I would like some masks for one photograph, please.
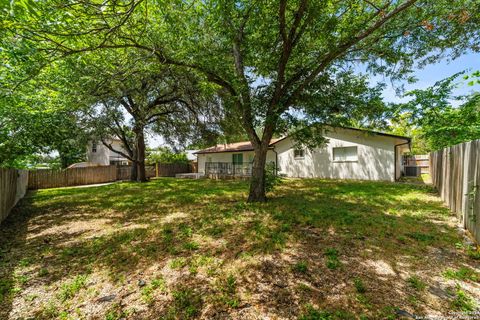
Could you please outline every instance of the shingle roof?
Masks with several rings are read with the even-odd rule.
[[[254,151],[252,150],[254,150],[252,145],[250,141],[244,141],[240,142],[225,144],[218,144],[214,146],[195,152],[195,154],[215,153],[226,152]],[[278,138],[276,139],[271,139],[270,144],[270,146],[282,139],[284,138]]]

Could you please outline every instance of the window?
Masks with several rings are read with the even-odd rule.
[[[242,164],[243,162],[243,154],[241,153],[237,154],[232,154],[232,160],[233,164]]]
[[[212,157],[210,156],[208,156],[206,160],[206,162],[212,162]]]
[[[303,149],[294,149],[294,158],[297,159],[303,159],[305,154],[305,150]]]
[[[92,142],[92,147],[91,151],[92,153],[96,153],[97,151],[97,144],[96,142]]]
[[[253,163],[254,159],[254,155],[249,155],[248,157],[248,161],[249,163]]]
[[[333,161],[336,162],[341,162],[358,161],[358,158],[357,147],[355,146],[351,147],[343,147],[333,148]]]

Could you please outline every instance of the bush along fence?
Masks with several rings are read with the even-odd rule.
[[[27,189],[28,179],[28,171],[25,170],[7,169],[0,168],[0,223],[9,215],[11,210],[16,204],[25,194]]]
[[[441,150],[430,153],[430,167],[433,185],[438,189],[441,197],[449,207],[457,216],[463,225],[473,236],[478,244],[480,241],[480,140],[475,140],[446,148]]]
[[[118,166],[112,165],[110,166],[89,167],[81,168],[75,168],[60,170],[52,170],[48,169],[34,170],[28,172],[28,189],[37,189],[63,187],[111,182],[119,180],[128,180],[130,177],[131,166]],[[179,173],[190,173],[192,168],[189,164],[159,164],[152,166],[146,166],[146,174],[148,178],[157,177],[172,177]]]

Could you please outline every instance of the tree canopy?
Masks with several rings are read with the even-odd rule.
[[[414,137],[414,152],[424,153],[471,140],[480,139],[480,93],[476,92],[461,96],[453,97],[453,90],[459,85],[457,81],[464,72],[461,72],[442,80],[430,87],[422,90],[418,89],[408,92],[405,96],[411,99],[409,102],[398,105],[397,114],[391,119],[396,133],[409,135]],[[464,80],[468,81],[468,85],[473,86],[478,80],[478,71],[470,75],[464,76]],[[455,107],[454,102],[460,103]]]
[[[287,123],[310,118],[322,123],[331,122],[350,114],[355,115],[359,122],[378,112],[378,96],[362,77],[353,72],[355,64],[363,64],[369,73],[382,74],[394,79],[407,79],[415,66],[434,62],[447,55],[453,59],[469,49],[478,51],[480,47],[480,3],[476,0],[414,0],[392,1],[379,0],[363,1],[315,1],[303,0],[255,1],[251,0],[233,1],[196,1],[132,0],[99,2],[91,0],[71,2],[52,0],[37,2],[25,0],[12,2],[8,18],[3,23],[5,34],[3,41],[8,47],[2,54],[10,68],[3,79],[9,80],[38,73],[51,63],[69,57],[80,57],[89,52],[141,51],[155,59],[160,73],[164,64],[184,69],[202,77],[203,81],[215,87],[226,111],[244,131],[253,145],[255,154],[249,201],[265,201],[265,170],[266,154],[270,140],[274,134],[281,134],[290,127]]]

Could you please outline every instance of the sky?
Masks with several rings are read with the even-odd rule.
[[[418,69],[413,75],[419,80],[413,84],[403,83],[405,90],[407,91],[415,89],[424,89],[434,85],[437,82],[463,70],[467,70],[467,74],[480,69],[480,53],[468,53],[452,61],[446,59],[435,64],[428,65],[422,69]],[[383,93],[384,100],[387,102],[405,102],[407,99],[397,96],[394,86],[387,80],[387,86]],[[473,86],[469,86],[459,77],[459,87],[452,93],[455,95],[461,95],[469,93],[474,90],[479,91],[480,89],[480,85]],[[147,135],[147,142],[150,147],[157,147],[163,145],[164,143],[163,139],[157,135]],[[371,79],[372,83],[384,80],[382,77],[372,77]],[[455,105],[454,101],[451,103]]]
[[[428,65],[422,69],[418,69],[413,75],[419,80],[412,84],[404,83],[405,89],[407,91],[415,89],[424,89],[434,85],[436,82],[446,78],[458,72],[465,70],[470,70],[465,74],[467,74],[480,69],[480,53],[469,53],[449,62],[446,59],[435,64]],[[397,96],[394,87],[387,82],[388,86],[384,89],[383,96],[386,102],[404,102],[406,99]],[[469,93],[474,90],[479,91],[480,87],[479,85],[473,86],[468,86],[460,77],[459,82],[459,87],[452,93],[455,95],[461,95]]]

